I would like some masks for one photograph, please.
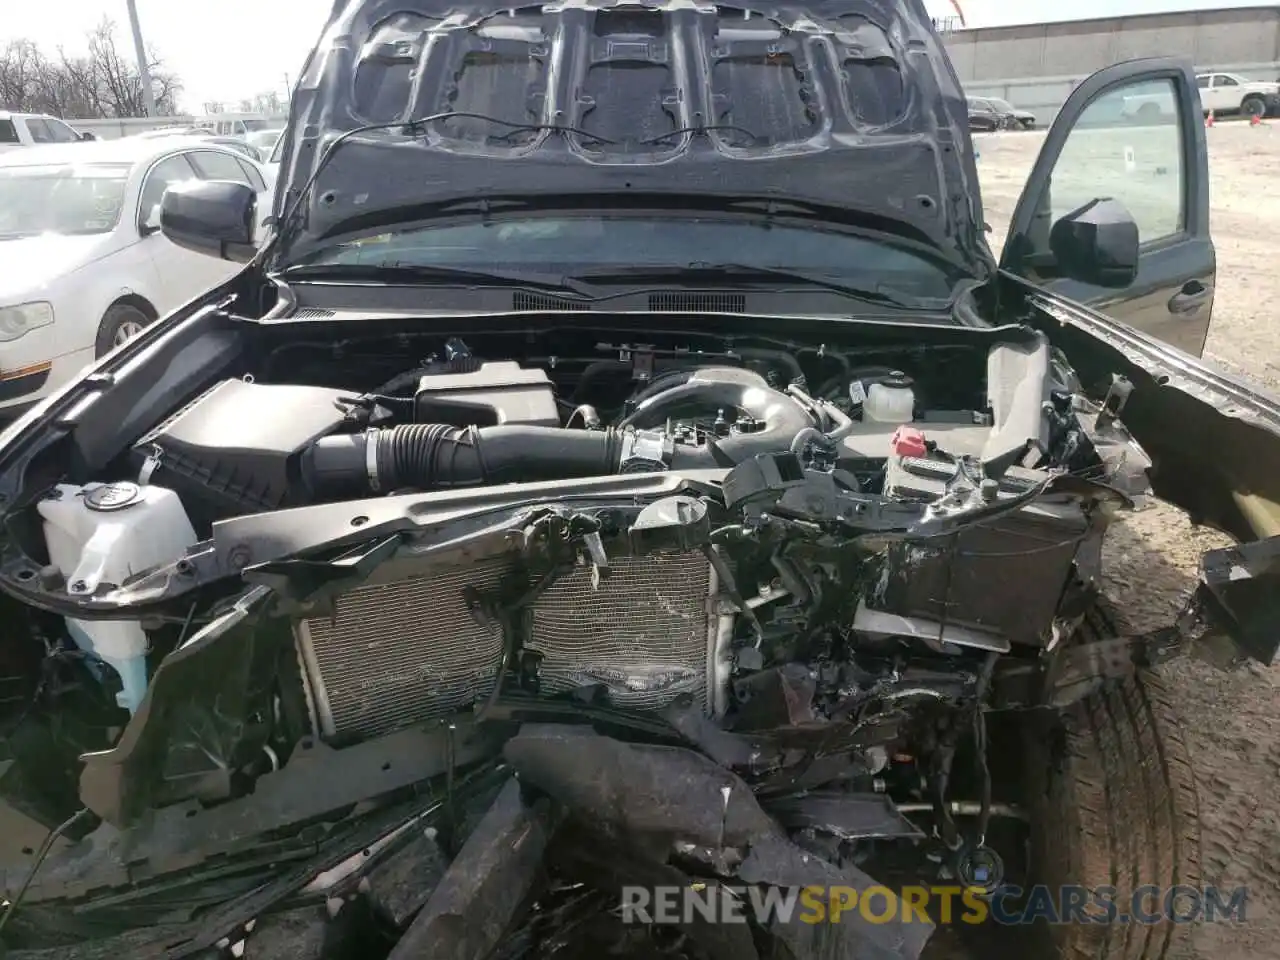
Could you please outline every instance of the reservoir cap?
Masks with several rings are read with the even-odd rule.
[[[105,484],[86,492],[83,497],[86,508],[96,511],[106,512],[124,509],[138,502],[142,495],[140,487],[132,482],[123,481]]]

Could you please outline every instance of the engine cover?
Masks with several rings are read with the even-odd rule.
[[[423,574],[420,563],[396,561],[383,565],[372,580],[337,599],[333,617],[318,617],[298,622],[294,637],[316,733],[327,740],[360,740],[449,716],[482,700],[492,692],[506,641],[500,626],[470,609],[468,596],[495,590],[515,565],[503,557],[455,570]],[[552,695],[585,685],[604,685],[616,705],[639,709],[658,709],[683,694],[692,694],[709,709],[708,670],[716,643],[715,577],[708,560],[699,552],[620,557],[612,560],[608,575],[594,582],[591,567],[582,565],[553,583],[533,603],[519,626],[524,648],[536,659],[539,692]]]

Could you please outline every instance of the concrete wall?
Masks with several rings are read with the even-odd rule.
[[[158,118],[143,117],[139,118],[79,119],[68,119],[67,121],[76,131],[93,133],[98,139],[116,139],[167,126],[192,124],[194,120],[190,115]]]
[[[1226,70],[1264,81],[1280,79],[1280,5],[1138,16],[954,31],[943,38],[961,81],[969,94],[1001,97],[1022,108],[1035,111],[1042,121],[1049,122],[1078,82],[1107,65],[1134,58],[1171,55],[1189,57],[1199,70]]]
[[[187,126],[221,119],[235,119],[224,115],[204,115],[198,116],[181,115],[168,117],[109,118],[81,119],[68,118],[66,122],[79,132],[91,132],[99,139],[107,140],[121,138],[164,127],[177,126]],[[288,117],[284,114],[266,118],[283,126]]]

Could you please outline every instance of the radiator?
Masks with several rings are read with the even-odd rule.
[[[366,739],[411,725],[441,719],[470,707],[493,692],[505,640],[499,626],[474,617],[464,598],[465,589],[493,590],[511,565],[502,558],[431,576],[407,575],[399,562],[377,582],[364,584],[337,599],[333,617],[300,620],[295,632],[304,685],[316,730],[325,739]],[[715,576],[706,558],[700,552],[612,559],[610,573],[593,586],[590,566],[582,566],[554,582],[536,601],[521,625],[526,648],[537,655],[540,691],[550,695],[587,684],[605,684],[615,705],[653,710],[688,692],[706,705],[708,696],[708,667],[716,637]]]
[[[593,589],[590,567],[582,567],[552,584],[535,607],[526,647],[542,656],[538,672],[543,692],[553,693],[588,684],[605,684],[615,705],[641,709],[656,709],[687,692],[706,702],[709,645],[715,620],[710,615],[714,581],[709,561],[699,552],[621,558],[611,562],[613,572]]]

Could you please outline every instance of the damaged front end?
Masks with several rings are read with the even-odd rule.
[[[693,887],[735,900],[752,890],[863,890],[898,879],[995,889],[1005,872],[992,818],[1019,823],[1017,745],[993,747],[1003,719],[1070,705],[1108,680],[1172,655],[1204,627],[1197,615],[1151,635],[1120,638],[1094,626],[1098,553],[1109,521],[1146,493],[1150,461],[1118,416],[1124,381],[1100,402],[1088,399],[1067,359],[1031,327],[979,329],[856,324],[845,343],[662,333],[639,345],[614,330],[472,328],[465,338],[367,328],[349,340],[313,342],[209,308],[160,352],[198,363],[203,388],[168,413],[118,400],[191,368],[89,388],[60,428],[19,446],[4,565],[7,750],[0,786],[18,848],[6,852],[3,887],[22,904],[2,933],[26,956],[215,956],[241,942],[268,959],[271,937],[315,944],[311,957],[337,957],[354,941],[378,954],[541,957],[590,948],[734,958],[774,944],[796,956],[918,956],[930,924],[755,922],[749,927],[625,923],[615,909],[625,888]],[[428,358],[405,372],[405,345]]]

